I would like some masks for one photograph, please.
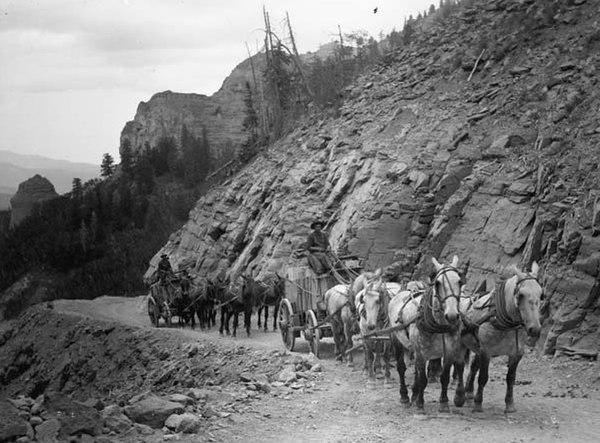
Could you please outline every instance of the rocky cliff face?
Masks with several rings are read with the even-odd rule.
[[[36,204],[58,197],[58,196],[51,182],[38,174],[29,179],[19,185],[17,193],[11,199],[11,215],[10,226],[13,227],[19,224],[23,219],[29,215]]]
[[[338,119],[313,117],[223,185],[201,199],[185,224],[159,252],[167,252],[180,267],[189,266],[201,274],[244,271],[259,275],[294,264],[314,217],[324,217],[334,250],[365,257],[367,268],[385,267],[388,276],[399,281],[427,276],[430,255],[449,261],[453,255],[470,262],[467,292],[486,284],[489,289],[510,262],[527,266],[535,259],[542,264],[546,303],[544,307],[546,352],[565,346],[598,348],[600,252],[599,183],[600,96],[597,77],[600,66],[600,31],[598,2],[565,2],[495,0],[464,2],[442,22],[433,16],[423,22],[412,43],[347,90],[348,98]],[[146,275],[153,274],[160,254],[156,254]]]
[[[127,122],[121,134],[121,142],[127,138],[135,150],[142,149],[147,141],[153,148],[162,137],[173,137],[178,141],[184,124],[195,137],[201,137],[203,128],[207,128],[211,154],[218,164],[232,157],[238,147],[246,138],[242,125],[245,110],[244,99],[247,81],[252,82],[250,60],[248,59],[238,65],[225,80],[220,90],[211,96],[187,93],[178,93],[167,91],[155,94],[148,102],[140,102],[134,120]]]

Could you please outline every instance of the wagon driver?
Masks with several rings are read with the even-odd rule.
[[[310,267],[318,276],[326,273],[333,269],[333,265],[329,256],[330,248],[328,238],[326,234],[322,230],[324,226],[323,222],[319,220],[314,220],[309,227],[313,230],[309,235],[307,239],[307,249],[309,253],[307,258]]]
[[[158,276],[159,280],[163,286],[166,286],[170,281],[173,276],[173,271],[169,260],[167,254],[161,254],[161,259],[158,264]]]

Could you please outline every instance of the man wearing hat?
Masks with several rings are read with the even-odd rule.
[[[158,277],[161,283],[161,284],[165,285],[171,282],[167,281],[172,277],[173,273],[171,265],[167,255],[163,253],[161,256],[161,260],[158,264]]]
[[[321,220],[316,220],[311,223],[310,227],[313,231],[308,235],[306,247],[309,253],[308,260],[309,265],[314,272],[318,275],[324,274],[330,271],[333,267],[330,259],[328,253],[330,249],[328,238],[326,234],[322,230],[324,225]]]

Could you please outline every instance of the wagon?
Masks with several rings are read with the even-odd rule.
[[[278,322],[284,346],[290,351],[294,350],[296,339],[303,335],[308,344],[311,351],[318,357],[320,348],[320,339],[327,337],[333,337],[333,331],[331,323],[327,317],[325,306],[317,303],[318,298],[322,300],[326,291],[336,285],[345,283],[352,280],[352,276],[360,272],[362,268],[360,260],[355,257],[340,259],[340,266],[336,270],[337,277],[331,274],[317,276],[307,265],[303,266],[288,267],[285,276],[285,294],[280,303]]]

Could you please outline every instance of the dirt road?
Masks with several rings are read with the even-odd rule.
[[[518,370],[515,390],[516,414],[504,415],[505,361],[496,358],[492,363],[490,379],[485,392],[483,413],[472,412],[470,403],[462,408],[451,407],[451,413],[437,413],[439,384],[428,385],[426,396],[426,415],[416,414],[415,409],[400,405],[395,372],[393,385],[387,385],[380,381],[369,385],[361,371],[333,362],[333,343],[325,340],[323,347],[323,380],[289,394],[264,396],[254,402],[252,410],[242,414],[232,414],[206,435],[190,437],[182,436],[180,441],[343,442],[461,442],[469,441],[508,442],[596,442],[600,431],[600,367],[597,362],[544,357],[534,350],[525,356]],[[54,302],[55,309],[65,313],[87,316],[97,319],[115,321],[142,328],[151,328],[147,315],[144,298],[101,297],[93,301],[63,300]],[[258,331],[254,323],[252,337],[231,338],[219,336],[217,331],[207,332],[173,329],[171,334],[181,334],[190,340],[232,341],[259,349],[283,350],[279,333]],[[301,339],[297,341],[297,352],[309,353],[306,343]],[[412,371],[408,370],[408,379],[412,381]]]

